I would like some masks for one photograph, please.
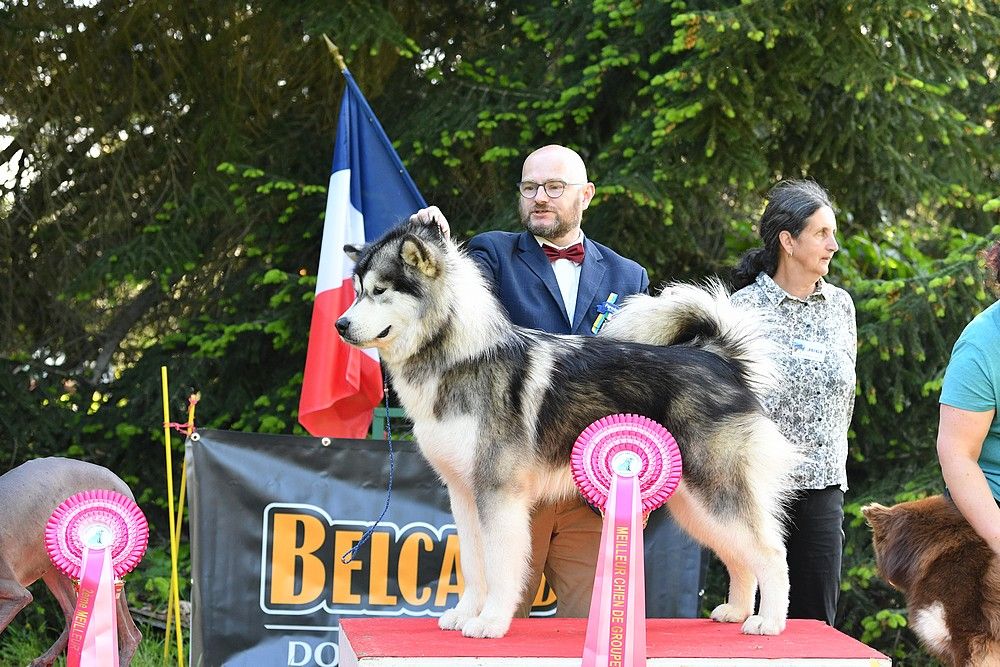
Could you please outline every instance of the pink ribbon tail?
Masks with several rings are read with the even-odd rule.
[[[644,572],[642,529],[643,521],[638,478],[613,474],[602,532],[601,544],[584,647],[582,667],[646,667]]]
[[[92,549],[84,547],[81,577],[77,602],[70,629],[67,652],[67,667],[118,667],[119,663],[115,601],[116,594],[112,569],[110,549]]]

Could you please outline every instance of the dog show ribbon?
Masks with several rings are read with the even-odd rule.
[[[70,625],[67,652],[67,667],[119,667],[116,607],[116,598],[121,592],[119,579],[141,562],[148,540],[148,525],[142,512],[130,498],[110,490],[92,490],[75,494],[59,505],[50,516],[45,532],[45,544],[50,558],[58,570],[78,583],[78,597]]]
[[[676,441],[663,426],[645,417],[618,413],[592,423],[578,438],[571,459],[574,480],[586,500],[602,511],[604,518],[600,548],[584,647],[582,667],[644,667],[646,663],[644,565],[642,532],[648,513],[665,503],[677,488],[681,475],[681,457]]]
[[[83,665],[118,665],[117,627],[114,608],[115,604],[114,582],[111,572],[111,559],[106,546],[84,548],[82,575],[79,586],[77,602],[70,626],[67,652],[67,667],[79,667]]]

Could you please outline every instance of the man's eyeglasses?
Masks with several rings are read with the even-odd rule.
[[[541,184],[529,181],[524,181],[517,183],[518,190],[521,196],[528,199],[534,199],[540,188],[544,189],[547,196],[554,199],[562,196],[568,186],[587,185],[584,183],[569,183],[559,180],[551,180]]]

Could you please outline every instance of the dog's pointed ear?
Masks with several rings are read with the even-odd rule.
[[[862,507],[861,511],[868,525],[874,528],[880,526],[883,522],[891,513],[891,509],[878,503],[872,503]]]
[[[408,233],[404,238],[400,251],[400,256],[405,263],[416,268],[429,278],[434,278],[439,274],[442,259],[439,251],[418,236]]]
[[[363,251],[366,245],[355,246],[357,245],[348,244],[343,247],[345,253],[351,261],[357,263],[358,259]]]

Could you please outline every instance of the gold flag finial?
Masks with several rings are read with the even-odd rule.
[[[331,54],[342,72],[348,70],[345,62],[339,51],[338,47],[331,41],[325,33],[322,36]]]

